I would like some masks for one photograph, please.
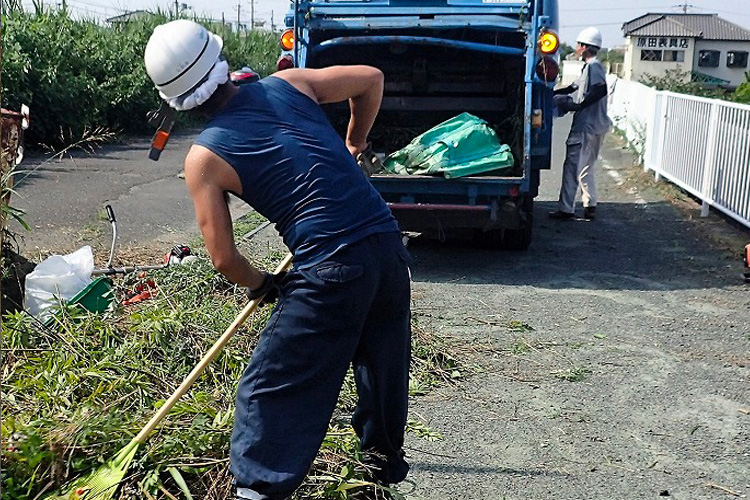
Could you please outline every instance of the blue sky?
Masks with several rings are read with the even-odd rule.
[[[599,26],[603,34],[605,46],[612,47],[623,43],[621,25],[625,22],[648,12],[681,12],[680,3],[687,4],[687,11],[691,13],[717,13],[722,17],[750,30],[750,0],[723,0],[719,3],[715,0],[628,0],[621,2],[606,2],[602,0],[559,0],[561,16],[561,38],[568,43],[573,43],[578,32],[584,27],[591,25]],[[104,18],[120,14],[128,10],[161,8],[162,10],[174,8],[174,0],[66,0],[68,6],[75,13]],[[182,4],[187,4],[198,14],[221,20],[222,13],[227,20],[236,20],[239,5],[239,17],[244,24],[250,21],[250,0],[177,0]],[[281,24],[289,5],[289,0],[254,0],[255,20],[265,20],[269,25],[273,14],[275,24]],[[45,4],[54,3],[60,4],[61,0],[42,0]]]

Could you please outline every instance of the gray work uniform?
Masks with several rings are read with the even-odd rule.
[[[566,157],[563,167],[562,183],[559,200],[559,210],[568,213],[574,213],[575,199],[579,186],[582,192],[582,202],[584,207],[595,207],[597,202],[594,172],[603,138],[611,127],[612,123],[607,114],[607,101],[606,96],[590,106],[575,112],[570,132],[566,144]],[[572,96],[574,102],[579,103],[583,101],[592,87],[598,84],[606,84],[606,73],[604,67],[595,57],[587,61],[581,76],[576,82],[577,90]]]

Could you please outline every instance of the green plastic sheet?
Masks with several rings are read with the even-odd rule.
[[[387,172],[404,175],[442,175],[447,179],[488,172],[498,176],[510,175],[515,163],[509,146],[501,143],[496,133],[486,121],[468,113],[463,113],[436,126],[415,138],[405,147],[389,155],[383,163]]]

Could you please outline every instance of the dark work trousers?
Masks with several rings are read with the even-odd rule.
[[[408,470],[402,450],[407,413],[408,375],[410,356],[410,281],[407,263],[409,258],[399,233],[383,233],[369,236],[336,252],[332,257],[308,270],[290,270],[282,284],[280,297],[238,387],[231,450],[231,469],[238,487],[249,489],[249,498],[274,500],[287,498],[303,481],[325,436],[348,366],[353,365],[359,399],[352,421],[363,451],[375,452],[387,458],[380,476],[386,482],[393,483],[403,480]]]

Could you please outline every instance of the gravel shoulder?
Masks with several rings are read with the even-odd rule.
[[[633,165],[633,158],[616,136],[609,136],[598,176],[600,199],[598,221],[549,222],[545,212],[555,209],[560,170],[544,172],[543,188],[535,210],[535,239],[527,253],[498,253],[416,240],[409,246],[414,259],[414,309],[422,325],[443,335],[466,352],[479,371],[461,383],[413,401],[410,412],[443,436],[431,442],[410,435],[407,452],[413,464],[408,483],[399,488],[409,499],[630,500],[664,497],[687,500],[750,497],[750,293],[740,280],[739,250],[750,240],[750,233],[716,217],[697,221],[699,205],[686,198],[666,201],[674,192],[655,183]],[[554,165],[560,165],[563,152],[558,148]]]

